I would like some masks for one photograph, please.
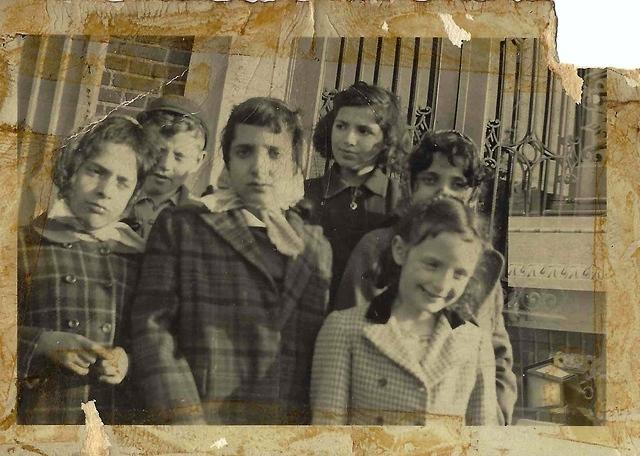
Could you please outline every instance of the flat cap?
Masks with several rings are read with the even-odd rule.
[[[202,126],[205,136],[205,141],[204,148],[206,148],[208,142],[208,138],[210,134],[208,124],[199,105],[195,102],[183,96],[177,95],[166,95],[150,101],[144,112],[165,111],[181,114],[195,120]]]

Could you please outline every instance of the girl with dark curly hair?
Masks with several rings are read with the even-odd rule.
[[[386,89],[360,81],[335,95],[332,109],[321,118],[316,127],[313,138],[314,147],[327,161],[325,175],[306,181],[305,196],[313,205],[313,222],[321,225],[332,246],[334,258],[331,294],[332,300],[349,255],[357,243],[364,234],[381,226],[387,217],[394,209],[401,195],[398,181],[390,177],[387,166],[393,157],[402,155],[407,129],[402,123],[398,98]]]

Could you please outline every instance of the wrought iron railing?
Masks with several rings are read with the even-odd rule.
[[[329,109],[334,94],[359,79],[384,86],[396,93],[407,110],[406,118],[415,144],[430,129],[455,128],[471,136],[482,148],[486,164],[493,177],[479,205],[490,219],[498,237],[506,230],[507,215],[537,216],[560,215],[597,215],[606,213],[606,195],[603,162],[606,151],[606,133],[604,103],[606,96],[606,70],[582,70],[580,74],[584,80],[584,96],[580,105],[576,105],[562,89],[560,82],[546,66],[546,59],[537,39],[482,40],[466,43],[459,50],[440,38],[426,39],[341,38],[328,45],[336,47],[334,65],[325,77],[325,85],[319,115]],[[366,73],[362,70],[366,64],[373,65],[373,70]],[[475,113],[477,103],[483,110],[482,116]],[[484,57],[474,56],[479,50],[484,52]],[[375,47],[375,53],[364,52]]]

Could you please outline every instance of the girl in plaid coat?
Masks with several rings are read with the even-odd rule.
[[[216,192],[202,199],[202,204],[164,210],[153,227],[148,242],[132,315],[134,342],[134,374],[141,385],[150,422],[167,424],[305,424],[309,422],[309,387],[314,341],[326,314],[331,262],[331,250],[319,227],[305,224],[293,208],[303,195],[302,162],[302,129],[299,115],[280,100],[269,98],[252,98],[234,107],[222,135],[222,148],[225,167]]]
[[[23,424],[82,424],[85,418],[80,404],[93,399],[104,423],[115,423],[129,420],[117,403],[128,403],[124,381],[128,368],[128,308],[137,277],[139,256],[144,246],[142,239],[126,225],[118,222],[127,205],[151,168],[154,155],[139,124],[134,119],[113,116],[95,124],[74,141],[70,139],[59,155],[54,170],[54,180],[60,196],[47,213],[38,217],[29,225],[18,231],[18,423]]]
[[[489,297],[500,275],[495,274],[490,284],[475,277],[491,277],[482,270],[488,267],[499,272],[502,264],[501,256],[485,244],[476,225],[472,211],[460,201],[449,197],[440,197],[428,203],[414,206],[398,223],[390,247],[386,275],[389,285],[386,291],[375,297],[369,305],[333,312],[326,320],[318,336],[313,363],[311,390],[313,424],[390,425],[423,425],[432,417],[443,415],[464,417],[467,425],[498,424],[500,412],[497,403],[495,380],[495,361],[490,332],[479,326],[471,310],[494,304]]]

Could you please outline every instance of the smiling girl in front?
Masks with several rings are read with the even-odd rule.
[[[488,265],[503,264],[499,254],[487,247],[471,210],[454,198],[442,197],[425,204],[414,206],[398,223],[390,246],[387,276],[389,283],[387,291],[373,299],[370,305],[334,312],[327,318],[317,339],[313,363],[311,394],[314,424],[399,425],[425,425],[430,416],[449,415],[464,417],[467,425],[498,424],[495,384],[495,362],[490,334],[477,326],[471,309],[480,308],[500,275],[499,266],[489,275],[491,283],[482,283],[474,278],[475,273]]]

